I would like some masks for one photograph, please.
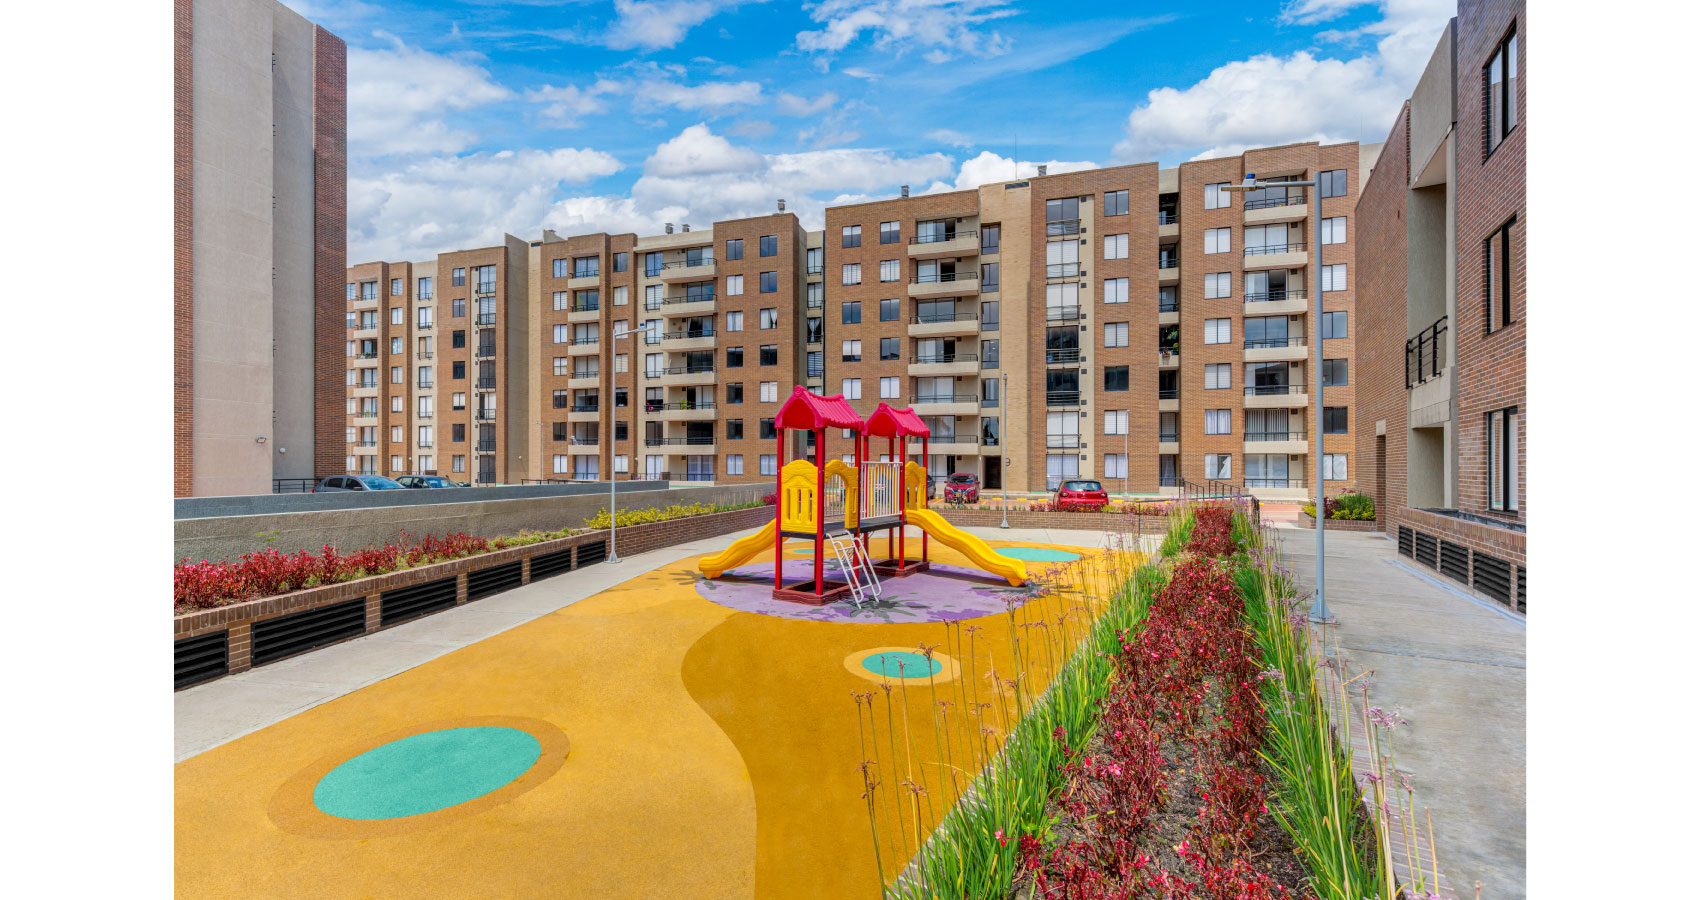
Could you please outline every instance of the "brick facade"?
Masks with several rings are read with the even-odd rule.
[[[346,45],[340,38],[322,28],[314,26],[313,178],[314,440],[314,473],[317,478],[344,471],[344,422],[344,276],[347,242],[347,192],[346,173],[347,123]]]
[[[1388,527],[1393,528],[1385,513],[1406,505],[1407,407],[1405,342],[1407,329],[1407,235],[1404,211],[1410,175],[1409,121],[1410,103],[1403,105],[1358,203],[1357,255],[1358,329],[1354,337],[1358,358],[1357,453],[1361,467],[1360,487],[1373,495]]]
[[[190,496],[193,492],[193,308],[194,304],[193,183],[193,0],[174,0],[173,111],[173,252],[174,260],[173,309],[174,336],[173,359],[173,479],[174,497]]]

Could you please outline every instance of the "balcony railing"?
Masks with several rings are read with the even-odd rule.
[[[1178,443],[1179,439],[1178,434],[1174,432],[1160,432],[1158,437],[1159,443]]]
[[[1178,399],[1179,395],[1178,389],[1159,389],[1157,397],[1161,400],[1169,400]]]
[[[1073,278],[1082,276],[1082,270],[1080,264],[1076,263],[1047,264],[1046,275],[1047,279],[1062,278]]]
[[[1158,312],[1179,312],[1179,301],[1175,299],[1170,299],[1166,300],[1160,297],[1158,308]]]
[[[1178,264],[1178,258],[1174,256],[1160,256],[1158,263],[1158,269],[1165,269],[1176,268]]]
[[[1244,341],[1244,349],[1278,348],[1287,347],[1304,347],[1307,340],[1303,335],[1298,337],[1278,338],[1248,339]]]
[[[910,320],[911,324],[927,324],[958,321],[978,321],[980,313],[971,311],[970,312],[940,313],[912,316]]]
[[[599,442],[597,437],[586,437],[572,436],[570,439],[570,446],[588,446],[592,447],[597,446]]]
[[[1160,211],[1158,214],[1158,224],[1163,225],[1171,225],[1177,223],[1177,214],[1173,212]]]
[[[1250,489],[1258,488],[1273,489],[1306,488],[1305,478],[1281,478],[1249,477],[1245,479],[1244,486]]]
[[[377,447],[377,442],[374,438],[373,440],[363,440],[355,442],[355,446],[362,447]]]
[[[433,328],[433,322],[428,321],[426,322],[420,322],[415,325],[417,330],[428,330]]]
[[[575,269],[572,271],[571,278],[576,279],[595,277],[599,277],[599,272],[598,268],[582,269]]]
[[[1253,442],[1306,441],[1306,431],[1269,431],[1255,432],[1249,431],[1244,434],[1244,441]]]
[[[1046,442],[1047,449],[1079,449],[1081,445],[1080,436],[1076,435],[1047,435]]]
[[[824,307],[824,296],[809,296],[806,302],[807,308],[814,309],[819,309]]]
[[[357,353],[355,358],[360,359],[376,359],[379,355],[376,351]]]
[[[1250,199],[1245,202],[1244,208],[1248,210],[1302,205],[1306,204],[1306,198],[1302,195],[1296,196],[1287,196],[1270,198]]]
[[[688,365],[646,370],[646,378],[657,378],[669,375],[696,374],[715,371],[715,367],[711,364],[708,365]]]
[[[959,230],[954,232],[940,233],[919,234],[911,239],[910,244],[925,244],[950,241],[960,238],[977,236],[978,232],[973,230]]]
[[[379,385],[379,383],[375,381],[362,381],[354,384],[353,387],[360,389],[376,389]]]
[[[1305,242],[1291,242],[1284,244],[1273,244],[1261,246],[1247,246],[1244,252],[1245,256],[1254,256],[1293,252],[1304,252],[1306,248]]]
[[[689,437],[646,437],[643,444],[647,447],[672,446],[692,446],[711,445],[715,443],[715,439],[713,435]]]
[[[577,404],[570,407],[571,412],[583,413],[587,412],[594,413],[599,411],[599,405],[594,403],[585,404],[585,403]]]
[[[712,328],[704,328],[679,332],[665,333],[661,335],[663,340],[690,339],[708,337],[713,337],[716,331]]]
[[[1046,308],[1046,321],[1072,321],[1082,318],[1082,312],[1080,306],[1058,306]]]
[[[910,364],[931,364],[978,361],[980,357],[974,353],[956,353],[954,354],[936,354],[911,356]]]
[[[575,301],[571,306],[570,311],[574,313],[592,311],[598,311],[600,308],[600,301],[594,302],[585,302]]]
[[[910,395],[909,400],[912,405],[918,403],[966,403],[973,402],[977,399],[977,395],[973,393],[948,393],[944,394]]]
[[[590,369],[576,369],[571,372],[570,379],[583,379],[600,377],[600,370],[595,367]]]
[[[478,421],[495,421],[497,414],[496,409],[479,409],[475,411],[475,419]]]
[[[434,387],[434,380],[421,379],[416,383],[418,388],[430,388]]]
[[[715,259],[711,257],[701,257],[693,259],[689,257],[682,261],[666,263],[661,267],[663,271],[670,269],[693,268],[706,265],[712,267],[715,263]]]
[[[489,441],[480,441],[476,443],[475,451],[482,453],[494,453],[496,450],[496,443],[493,439]]]
[[[493,376],[489,378],[478,378],[475,389],[480,390],[492,390],[496,388],[496,380]]]
[[[1261,302],[1278,302],[1288,300],[1303,300],[1307,296],[1303,290],[1273,290],[1275,291],[1255,292],[1247,293],[1244,298],[1244,302],[1248,303]]]
[[[1053,220],[1046,223],[1046,236],[1054,236],[1072,235],[1080,233],[1080,219]]]
[[[978,276],[973,272],[955,272],[947,273],[941,272],[932,274],[926,274],[918,273],[912,277],[911,283],[917,284],[938,283],[949,283],[957,281],[966,281],[973,280]]]
[[[1250,385],[1245,387],[1245,396],[1273,396],[1293,394],[1305,394],[1305,384],[1287,384],[1285,385]]]
[[[1078,406],[1080,402],[1080,390],[1072,391],[1047,391],[1046,396],[1046,406]]]
[[[1046,349],[1046,365],[1070,364],[1078,364],[1081,359],[1081,351],[1077,348],[1072,349]]]
[[[1432,377],[1440,377],[1445,355],[1445,342],[1448,329],[1448,316],[1443,316],[1428,328],[1406,342],[1406,386],[1408,390]]]
[[[714,302],[716,296],[711,292],[697,294],[675,295],[664,297],[661,305],[671,305],[691,303]]]
[[[645,401],[645,412],[655,412],[669,410],[711,410],[715,408],[714,403],[705,401]]]
[[[806,268],[806,275],[818,275],[824,273],[824,265],[808,265]]]
[[[493,325],[497,322],[495,313],[479,313],[475,319],[475,324],[481,326]]]
[[[494,344],[483,344],[476,348],[474,354],[474,358],[493,358],[496,354],[496,348]]]
[[[598,335],[586,338],[574,338],[570,340],[570,345],[575,346],[583,346],[599,344],[600,340]]]

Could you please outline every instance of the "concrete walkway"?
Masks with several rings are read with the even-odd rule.
[[[1525,898],[1526,830],[1525,764],[1526,681],[1524,621],[1412,568],[1397,556],[1395,544],[1381,535],[1329,532],[1326,539],[1327,601],[1338,621],[1335,632],[1348,677],[1371,669],[1371,704],[1395,710],[1410,724],[1396,729],[1392,739],[1396,766],[1411,774],[1418,805],[1430,808],[1441,872],[1461,898],[1474,897],[1474,883],[1481,881],[1484,900]],[[1315,585],[1315,543],[1311,531],[1278,529],[1283,551],[1307,591]]]

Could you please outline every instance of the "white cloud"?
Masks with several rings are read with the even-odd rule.
[[[1183,89],[1165,87],[1149,91],[1145,103],[1130,112],[1124,138],[1115,146],[1114,157],[1124,162],[1168,161],[1181,154],[1195,159],[1232,155],[1251,147],[1315,140],[1325,142],[1382,139],[1400,103],[1408,96],[1453,10],[1452,0],[1383,0],[1382,19],[1351,32],[1330,32],[1331,39],[1349,41],[1376,36],[1375,50],[1351,59],[1323,58],[1303,49],[1281,58],[1268,53],[1220,65],[1199,82]],[[1316,0],[1290,6],[1295,16],[1320,17],[1353,4]]]
[[[776,129],[772,122],[764,120],[744,120],[736,123],[728,129],[728,133],[739,137],[758,138],[765,137],[773,133]]]
[[[814,115],[828,109],[838,102],[838,96],[829,90],[813,100],[784,92],[780,93],[776,100],[776,108],[783,115],[800,117]]]
[[[870,81],[878,80],[881,76],[879,74],[862,67],[849,67],[841,70],[844,75]]]
[[[984,184],[1008,181],[1037,175],[1039,165],[1046,165],[1048,174],[1058,174],[1095,168],[1100,165],[1092,161],[1071,161],[1053,160],[1017,162],[989,151],[983,151],[978,155],[962,163],[953,181],[934,181],[922,193],[936,193],[972,189]]]
[[[740,5],[740,0],[615,0],[616,19],[610,24],[602,42],[612,49],[640,49],[649,50],[674,47],[682,41],[691,29],[723,11]]]
[[[547,84],[539,88],[528,90],[525,95],[527,100],[544,105],[539,115],[550,123],[566,128],[577,127],[584,116],[607,112],[607,105],[601,98],[605,95],[617,93],[623,88],[617,82],[601,79],[586,89],[571,85],[558,88]]]
[[[1283,24],[1309,25],[1332,20],[1340,17],[1353,8],[1367,4],[1372,0],[1289,0],[1282,9],[1277,20]]]
[[[954,130],[941,128],[932,130],[926,133],[925,137],[930,140],[966,149],[973,145],[968,137]]]
[[[376,31],[375,35],[392,43],[388,49],[349,48],[348,59],[348,117],[350,153],[359,157],[414,153],[456,153],[473,145],[476,135],[451,128],[441,116],[446,111],[462,112],[512,97],[511,91],[492,80],[490,74],[470,57],[453,58],[412,47],[388,33]]]
[[[732,82],[705,82],[693,85],[663,80],[653,80],[638,84],[633,90],[634,97],[641,103],[672,107],[684,111],[724,111],[735,107],[755,104],[761,100],[761,85],[755,81]]]
[[[988,23],[1018,14],[1007,6],[1011,0],[823,0],[807,7],[812,20],[824,26],[818,30],[798,32],[795,39],[799,49],[829,54],[841,51],[867,33],[874,48],[902,54],[912,49],[923,49],[929,62],[939,63],[960,55],[995,56],[1009,51],[1012,41],[996,29],[983,28]]]

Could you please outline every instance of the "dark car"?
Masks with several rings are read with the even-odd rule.
[[[314,488],[314,492],[347,492],[403,489],[402,485],[387,477],[368,475],[348,475],[344,476],[331,476],[324,479]]]
[[[447,488],[459,487],[456,483],[440,476],[405,475],[395,479],[398,484],[405,488],[414,489]]]
[[[977,503],[980,484],[979,477],[971,473],[953,473],[946,481],[944,491],[944,500],[949,503]]]
[[[1098,480],[1067,480],[1060,483],[1054,499],[1058,509],[1101,509],[1107,506],[1109,502],[1108,494]]]

